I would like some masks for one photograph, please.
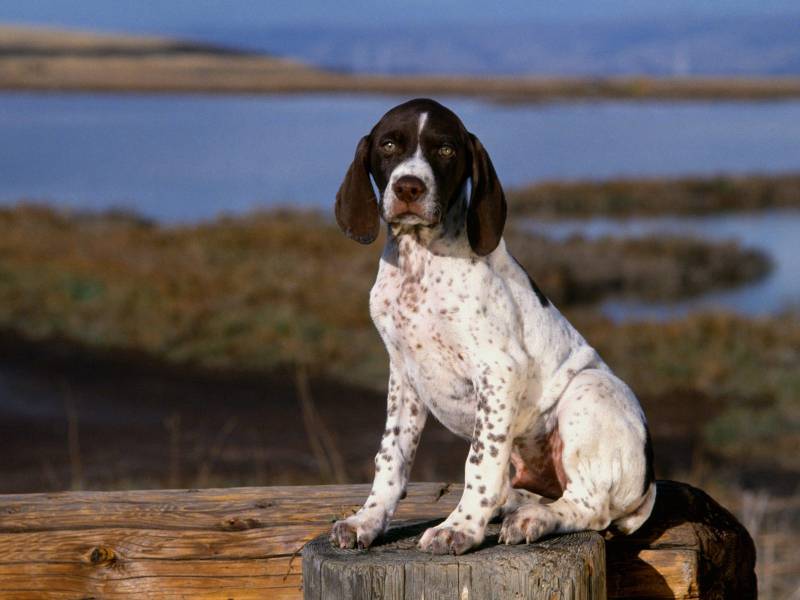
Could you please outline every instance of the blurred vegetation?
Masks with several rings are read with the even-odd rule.
[[[0,210],[0,327],[16,331],[31,339],[63,338],[96,348],[134,350],[174,363],[190,363],[209,368],[267,369],[283,363],[327,364],[332,372],[354,362],[363,338],[372,338],[366,298],[375,269],[378,247],[365,251],[311,213],[274,213],[187,227],[165,228],[125,215],[69,215],[41,207],[25,206]]]
[[[766,477],[775,469],[791,471],[800,476],[800,365],[800,317],[796,314],[787,314],[779,318],[749,319],[728,314],[708,313],[667,322],[634,322],[615,325],[591,315],[571,315],[582,333],[595,346],[618,375],[628,383],[642,399],[654,429],[676,423],[682,429],[696,428],[704,443],[704,451],[738,468],[764,468]],[[662,432],[662,434],[689,435],[692,431]]]
[[[66,340],[90,349],[132,351],[173,364],[187,364],[214,370],[262,372],[300,363],[319,374],[379,390],[386,385],[386,355],[369,319],[367,303],[381,243],[366,248],[350,241],[317,213],[273,212],[191,226],[162,227],[131,216],[69,214],[38,206],[22,205],[0,210],[0,328],[33,340]],[[551,298],[564,307],[579,329],[642,398],[649,413],[664,411],[663,426],[684,418],[721,458],[753,462],[762,460],[793,470],[800,447],[800,326],[796,317],[758,321],[722,314],[701,315],[664,323],[611,323],[575,300],[620,293],[665,299],[702,291],[722,281],[733,284],[764,273],[763,257],[727,244],[719,247],[695,240],[671,239],[569,241],[558,243],[527,235],[511,225],[506,242]],[[672,397],[690,400],[677,405]]]
[[[743,248],[735,242],[709,242],[691,238],[662,235],[644,238],[621,238],[607,237],[589,240],[577,235],[563,241],[555,241],[540,235],[532,235],[512,226],[505,235],[509,249],[535,278],[537,282],[557,304],[569,306],[596,302],[610,295],[634,296],[651,301],[677,300],[719,288],[731,287],[763,277],[772,267],[769,257],[758,250]]]
[[[346,239],[334,226],[315,213],[275,212],[168,229],[131,216],[69,214],[38,206],[22,205],[0,210],[0,327],[33,339],[64,338],[93,348],[133,350],[174,363],[188,363],[209,368],[260,370],[300,362],[330,375],[373,386],[382,386],[386,360],[369,318],[367,302],[382,244],[365,248]],[[563,243],[532,237],[510,226],[507,244],[557,304],[571,304],[620,293],[650,298],[673,298],[759,277],[769,268],[765,256],[727,243],[715,245],[691,239],[597,240],[573,239]]]
[[[617,179],[605,181],[544,182],[508,191],[508,198],[516,214],[551,214],[555,216],[594,216],[615,217],[639,215],[688,214],[709,214],[730,211],[759,210],[775,208],[800,207],[800,173],[779,175],[730,176],[636,179]]]

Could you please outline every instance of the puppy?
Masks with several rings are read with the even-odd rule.
[[[441,524],[424,532],[419,548],[437,554],[461,554],[483,542],[487,523],[496,515],[504,516],[499,540],[511,544],[534,541],[547,534],[613,528],[623,533],[633,532],[648,518],[655,500],[651,445],[645,417],[636,397],[543,294],[506,248],[502,235],[506,217],[506,200],[488,153],[454,113],[431,99],[416,99],[392,108],[359,143],[336,199],[335,212],[338,225],[350,238],[367,245],[377,238],[382,218],[387,224],[388,236],[370,298],[370,314],[390,356],[386,426],[375,462],[374,484],[364,506],[355,514],[334,524],[330,540],[341,548],[367,547],[384,532],[404,493],[419,440],[429,412],[454,433],[472,442],[465,464],[465,486],[458,506]],[[380,191],[377,199],[370,177]]]

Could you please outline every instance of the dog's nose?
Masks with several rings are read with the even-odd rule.
[[[427,188],[422,180],[417,177],[409,175],[401,176],[393,185],[392,188],[397,198],[406,203],[412,203],[419,199],[425,192]]]

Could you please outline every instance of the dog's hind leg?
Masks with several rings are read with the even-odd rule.
[[[507,490],[505,494],[506,499],[503,505],[497,508],[496,512],[493,518],[498,517],[504,517],[512,513],[523,505],[531,503],[539,503],[546,500],[541,496],[533,492],[523,489],[519,489],[512,487],[510,473],[505,485]]]
[[[607,370],[586,370],[575,377],[560,400],[557,414],[559,434],[563,443],[561,461],[566,480],[566,486],[562,496],[551,503],[527,502],[505,518],[501,531],[501,540],[507,543],[530,542],[550,533],[564,533],[583,530],[603,530],[613,522],[618,523],[629,533],[645,521],[652,507],[655,492],[647,449],[648,437],[643,415],[637,401],[628,387]]]

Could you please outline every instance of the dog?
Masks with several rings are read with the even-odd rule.
[[[613,374],[597,353],[552,304],[507,249],[502,237],[507,209],[503,190],[486,149],[453,112],[431,99],[415,99],[389,110],[359,143],[336,198],[335,214],[338,225],[352,239],[367,245],[378,237],[381,218],[387,225],[387,238],[370,298],[370,315],[388,351],[390,368],[385,429],[375,461],[375,474],[371,492],[360,511],[333,524],[331,542],[341,548],[366,548],[384,532],[405,491],[420,436],[429,412],[455,434],[471,442],[465,465],[465,485],[458,506],[440,525],[427,529],[418,543],[421,550],[437,554],[461,554],[481,544],[490,519],[503,516],[499,541],[509,544],[532,542],[548,534],[607,529],[631,534],[650,516],[656,495],[650,438],[644,413],[631,389]]]

